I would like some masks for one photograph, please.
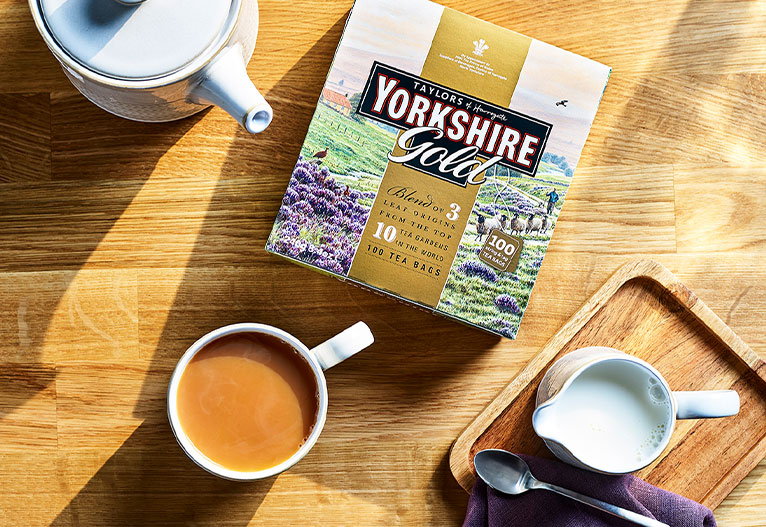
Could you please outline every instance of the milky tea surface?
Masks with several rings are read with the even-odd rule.
[[[663,448],[663,439],[672,432],[672,405],[664,388],[651,372],[642,366],[623,360],[612,360],[595,364],[575,378],[555,405],[553,417],[563,443],[575,456],[588,465],[613,472],[627,472],[639,465],[643,466],[658,456]]]
[[[244,472],[264,470],[275,466],[288,459],[301,447],[312,431],[318,413],[318,388],[312,369],[302,356],[288,344],[277,338],[259,333],[238,333],[222,337],[210,343],[195,355],[184,371],[178,387],[177,407],[181,427],[195,446],[211,460],[228,469]]]

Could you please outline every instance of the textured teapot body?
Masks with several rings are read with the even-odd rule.
[[[37,26],[47,45],[61,64],[66,75],[75,87],[89,100],[106,111],[127,119],[146,122],[162,122],[180,119],[196,113],[214,104],[221,106],[251,132],[260,132],[271,122],[271,109],[247,77],[246,66],[253,54],[257,37],[259,18],[257,0],[241,0],[238,11],[228,34],[208,56],[168,74],[149,79],[120,79],[105,75],[88,68],[72,58],[59,44],[49,31],[36,0],[28,0]],[[247,113],[255,107],[261,108],[258,123],[252,124],[253,116]],[[206,83],[215,87],[206,89]]]

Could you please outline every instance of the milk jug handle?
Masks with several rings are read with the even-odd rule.
[[[311,350],[319,362],[323,370],[327,370],[369,346],[375,341],[369,327],[365,323],[360,321],[328,340]]]
[[[721,390],[717,391],[677,391],[673,393],[676,404],[676,419],[716,418],[735,415],[739,412],[740,402],[739,396],[737,392],[732,390]]]

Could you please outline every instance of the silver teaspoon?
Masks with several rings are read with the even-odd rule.
[[[530,490],[540,489],[554,492],[626,520],[645,527],[670,527],[666,524],[628,510],[575,492],[555,485],[539,481],[534,477],[525,461],[518,456],[505,450],[495,449],[487,449],[477,453],[474,458],[474,465],[477,473],[487,485],[496,490],[505,494],[518,495]]]

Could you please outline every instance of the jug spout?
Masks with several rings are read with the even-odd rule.
[[[539,407],[534,411],[532,419],[534,429],[539,438],[557,441],[557,429],[553,409],[551,404],[547,404]]]
[[[220,107],[226,111],[251,133],[260,133],[268,127],[273,117],[273,112],[271,107],[254,85],[248,76],[240,44],[234,44],[223,52],[205,71],[203,80],[192,89],[189,98],[194,102],[202,104],[213,104]]]

